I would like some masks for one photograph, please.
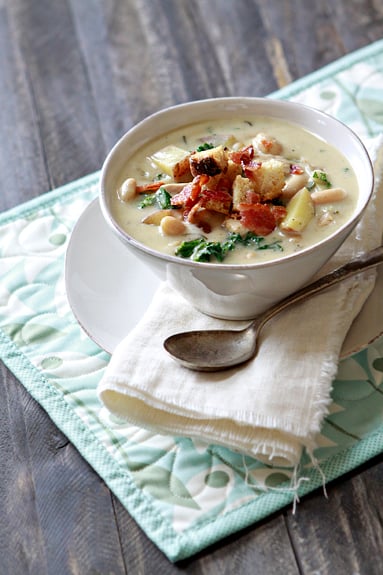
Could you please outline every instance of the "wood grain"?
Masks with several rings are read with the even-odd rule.
[[[0,210],[5,210],[60,185],[99,169],[107,151],[126,129],[152,112],[188,100],[230,95],[263,96],[383,36],[383,3],[364,0],[308,2],[303,0],[47,0],[2,0],[0,4],[0,120],[1,142],[0,167]],[[171,573],[265,575],[381,573],[380,557],[383,549],[382,498],[383,461],[381,457],[328,486],[328,500],[320,490],[301,501],[295,516],[289,508],[189,559],[173,566],[149,540],[88,464],[4,365],[0,363],[0,575],[122,574]]]

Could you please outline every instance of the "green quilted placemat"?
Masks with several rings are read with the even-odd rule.
[[[147,534],[172,562],[190,556],[224,537],[256,522],[293,501],[290,470],[267,467],[255,460],[218,446],[200,444],[188,438],[161,436],[119,421],[110,415],[97,400],[96,389],[109,358],[82,330],[72,313],[65,294],[64,265],[66,248],[71,231],[80,214],[97,195],[98,172],[58,189],[0,215],[0,357],[102,478]],[[316,455],[328,482],[383,451],[383,396],[381,387],[383,376],[383,338],[379,338],[364,350],[340,362],[338,374],[333,386],[333,404],[323,426]],[[328,112],[345,122],[364,139],[381,133],[383,121],[383,40],[348,56],[275,93],[270,97],[290,99],[306,103]],[[303,456],[302,466],[309,481],[300,485],[299,496],[322,485],[322,476]]]

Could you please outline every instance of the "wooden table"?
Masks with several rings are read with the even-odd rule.
[[[44,192],[99,169],[108,149],[135,122],[160,108],[192,99],[233,95],[263,96],[350,52],[383,37],[383,2],[355,0],[178,0],[2,0],[0,8],[0,125],[1,143],[0,166],[1,181],[0,210],[7,209]],[[382,574],[381,556],[383,551],[382,506],[383,457],[377,458],[355,472],[329,485],[327,501],[320,490],[302,500],[295,516],[290,508],[174,567],[149,540],[100,479],[4,365],[0,363],[0,575],[51,574],[226,574]]]

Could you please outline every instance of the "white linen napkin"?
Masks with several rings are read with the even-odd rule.
[[[186,329],[215,328],[239,328],[247,323],[213,319],[197,311],[165,283],[160,287],[144,317],[116,348],[98,388],[99,398],[112,413],[134,424],[162,434],[188,436],[207,443],[220,444],[276,466],[297,466],[304,447],[311,455],[315,445],[315,436],[319,432],[330,401],[331,386],[336,373],[342,343],[352,322],[373,288],[376,272],[372,270],[357,275],[279,315],[263,329],[258,356],[245,365],[221,372],[211,373],[194,372],[180,366],[167,355],[162,344],[167,336]],[[380,245],[382,236],[383,208],[381,182],[383,136],[366,143],[375,167],[376,180],[374,195],[357,229],[322,271],[321,275],[361,253]]]

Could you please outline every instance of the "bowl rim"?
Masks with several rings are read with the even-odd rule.
[[[227,97],[210,98],[185,102],[163,108],[149,115],[135,124],[117,140],[108,153],[102,165],[99,183],[99,201],[101,211],[106,222],[111,229],[123,243],[139,251],[166,262],[188,267],[229,271],[253,270],[266,268],[296,260],[319,250],[323,244],[327,244],[343,233],[348,227],[352,230],[361,218],[369,203],[374,189],[374,174],[373,165],[365,144],[352,128],[343,122],[328,113],[306,104],[284,100],[278,100],[271,97],[246,97],[231,96]],[[370,180],[368,193],[362,205],[354,211],[353,216],[331,234],[320,241],[296,252],[273,259],[265,261],[235,264],[228,264],[224,262],[199,262],[158,251],[138,241],[121,227],[113,217],[107,205],[105,180],[115,155],[135,133],[144,130],[146,126],[169,114],[191,108],[202,108],[213,103],[217,105],[228,106],[233,105],[238,112],[240,111],[239,104],[241,104],[241,112],[245,112],[248,105],[267,104],[276,109],[281,108],[295,112],[304,111],[323,121],[337,125],[351,137],[359,148],[364,157],[366,165],[369,167],[368,174]],[[171,130],[165,130],[156,135],[153,139],[157,139]],[[183,125],[190,125],[190,121],[176,125],[174,129],[178,129]],[[290,123],[300,126],[299,121],[286,119]]]

